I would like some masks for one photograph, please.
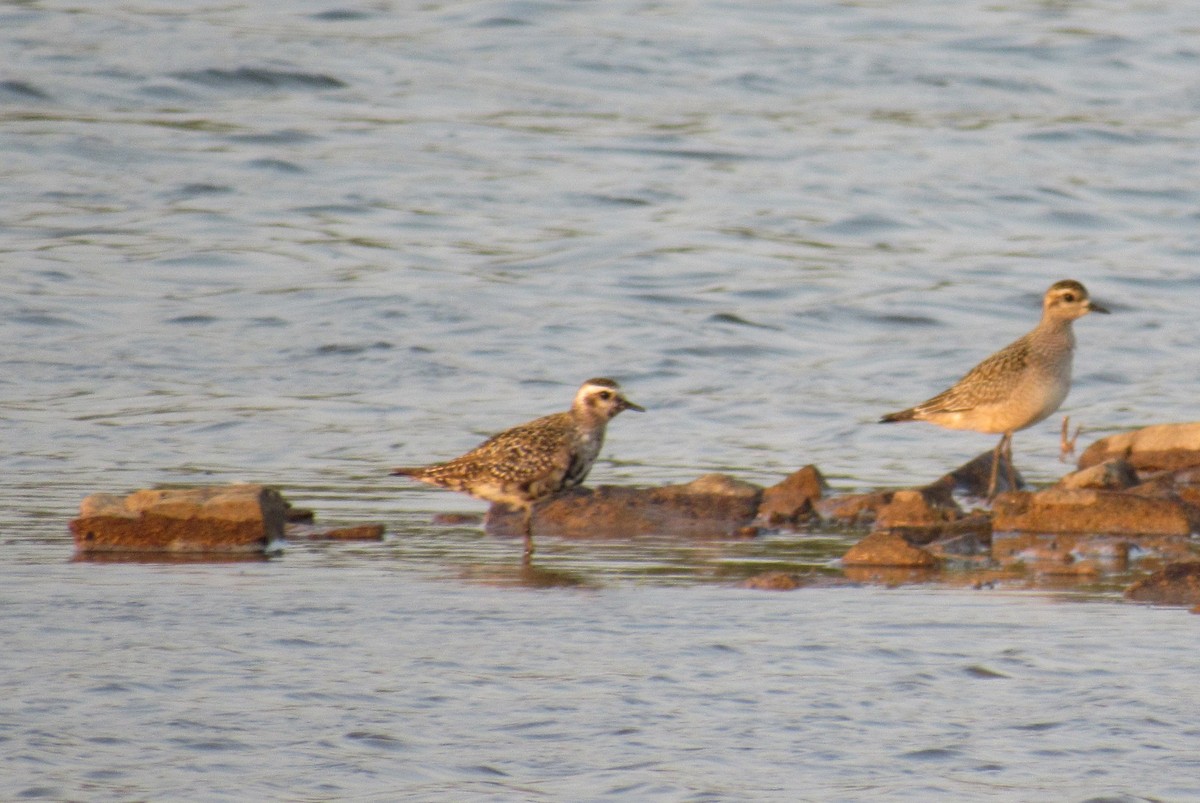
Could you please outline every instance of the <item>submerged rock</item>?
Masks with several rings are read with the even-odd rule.
[[[1127,570],[1132,539],[1125,536],[1109,536],[1086,533],[1002,533],[994,536],[992,543],[992,559],[1003,566],[1021,565],[1040,574],[1075,575],[1094,575],[1103,571],[1122,572]],[[1153,549],[1156,545],[1148,541],[1144,546]]]
[[[790,591],[801,587],[802,583],[799,576],[783,571],[768,571],[745,579],[739,585],[744,588],[759,590],[780,591]]]
[[[309,540],[356,541],[376,541],[383,540],[385,533],[385,527],[381,524],[364,524],[359,525],[328,529],[311,528],[297,529],[295,534],[289,529],[288,535],[298,534]]]
[[[1125,590],[1125,598],[1135,601],[1169,605],[1184,605],[1191,606],[1200,605],[1200,561],[1188,561],[1170,564],[1148,576],[1134,583]]]
[[[1123,458],[1139,470],[1175,470],[1192,466],[1200,466],[1200,422],[1150,425],[1141,429],[1100,439],[1089,446],[1080,457],[1078,465],[1081,470],[1113,458]]]
[[[80,516],[70,522],[77,550],[82,553],[107,552],[132,552],[244,553],[265,551],[270,543],[283,537],[287,503],[277,490],[260,485],[231,485],[162,490],[140,490],[122,498],[111,494],[96,494],[83,499],[80,508]]]

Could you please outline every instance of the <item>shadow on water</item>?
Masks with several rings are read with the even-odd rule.
[[[580,572],[541,567],[535,563],[517,562],[509,565],[495,564],[484,565],[478,564],[463,568],[460,575],[464,580],[499,586],[510,586],[534,589],[567,588],[599,588],[601,584],[595,578],[591,578]]]
[[[71,558],[71,563],[114,564],[172,565],[179,564],[212,564],[263,563],[268,562],[273,556],[260,553],[184,553],[124,552],[76,552]]]

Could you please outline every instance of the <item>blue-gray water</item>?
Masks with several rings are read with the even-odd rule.
[[[389,478],[387,467],[453,456],[503,427],[564,407],[582,378],[612,374],[649,412],[617,418],[592,482],[674,483],[717,469],[766,484],[811,461],[841,490],[928,480],[994,444],[989,436],[871,422],[930,395],[1035,322],[1041,292],[1056,278],[1077,277],[1116,314],[1079,321],[1075,387],[1063,410],[1091,437],[1147,423],[1195,419],[1200,335],[1200,39],[1188,3],[1032,2],[779,3],[563,2],[149,4],[0,4],[0,277],[0,428],[2,432],[0,798],[99,799],[918,799],[1196,799],[1194,618],[1180,612],[1011,592],[810,588],[778,596],[732,589],[727,566],[821,565],[822,537],[774,536],[758,542],[542,542],[536,578],[517,574],[517,548],[468,526],[430,528],[432,513],[481,510],[478,502]],[[271,482],[330,522],[384,521],[392,535],[379,545],[296,545],[268,565],[73,564],[66,524],[87,492],[235,480]],[[1017,465],[1036,483],[1059,476],[1057,416],[1015,438]]]

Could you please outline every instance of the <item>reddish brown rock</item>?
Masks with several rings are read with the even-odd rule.
[[[896,534],[887,532],[873,532],[862,539],[847,551],[842,560],[843,564],[849,566],[878,566],[916,568],[929,568],[937,565],[937,559],[925,550],[909,543],[902,537]]]
[[[911,544],[928,547],[939,555],[957,554],[963,557],[989,552],[991,532],[991,517],[983,512],[965,514],[951,495],[954,486],[944,479],[922,488],[899,490],[894,493],[890,502],[879,509],[874,529],[893,532],[900,535]]]
[[[759,590],[780,591],[788,591],[798,589],[802,584],[798,576],[782,571],[769,571],[745,579],[740,585],[744,588]]]
[[[1129,586],[1125,592],[1125,598],[1135,601],[1167,605],[1200,605],[1200,561],[1189,561],[1171,564]]]
[[[1168,535],[1186,537],[1192,531],[1187,507],[1177,499],[1155,498],[1124,492],[1051,488],[1037,493],[1013,492],[1000,495],[993,504],[993,527],[996,532],[1082,533]]]
[[[620,537],[651,534],[660,534],[699,537],[724,537],[735,536],[754,521],[762,494],[760,487],[718,474],[709,474],[688,484],[649,488],[603,486],[593,489],[580,488],[558,495],[534,506],[533,534],[565,537]],[[521,526],[521,516],[495,504],[488,512],[485,527],[494,534],[518,534]]]
[[[1080,457],[1078,465],[1081,469],[1118,457],[1127,460],[1139,471],[1168,469],[1173,470],[1200,465],[1200,422],[1154,425],[1137,430],[1103,438],[1091,444]]]
[[[1130,489],[1137,485],[1140,481],[1138,473],[1133,464],[1122,458],[1116,457],[1079,470],[1062,477],[1055,487],[1071,490],[1088,489],[1118,491]]]
[[[904,489],[895,491],[890,501],[879,509],[876,516],[875,526],[876,530],[887,530],[900,533],[910,541],[925,542],[933,540],[941,534],[947,526],[962,518],[962,512],[945,487],[936,485],[920,489]]]
[[[286,503],[277,490],[258,485],[232,485],[163,490],[141,490],[122,498],[107,494],[92,495],[82,501],[80,517],[70,522],[77,550],[82,553],[103,552],[185,552],[192,553],[263,552],[271,542],[283,537]]]
[[[776,525],[793,523],[813,513],[814,503],[821,499],[827,486],[819,470],[814,465],[808,465],[793,473],[779,483],[763,491],[758,513],[758,520],[770,525]]]

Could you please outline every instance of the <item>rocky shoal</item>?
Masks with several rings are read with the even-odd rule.
[[[1154,426],[1097,440],[1082,453],[1078,468],[1051,487],[1029,491],[1018,475],[1015,488],[1003,487],[990,509],[964,508],[962,501],[984,496],[991,466],[990,450],[928,485],[834,494],[816,466],[807,465],[767,489],[723,474],[709,474],[687,484],[645,488],[605,486],[575,489],[537,504],[532,520],[534,536],[622,538],[648,534],[706,538],[753,538],[765,531],[862,533],[841,559],[843,572],[852,579],[881,582],[948,577],[959,569],[979,569],[1081,577],[1127,572],[1133,562],[1149,575],[1128,588],[1129,599],[1169,604],[1200,605],[1200,546],[1191,535],[1200,531],[1200,423]],[[87,497],[71,527],[79,556],[158,553],[193,554],[266,553],[281,538],[376,539],[384,537],[381,524],[329,531],[313,527],[311,512],[294,510],[276,490],[258,485],[226,486],[139,491],[124,497],[100,494]],[[495,535],[515,535],[521,516],[494,505],[485,519],[485,528]],[[788,588],[802,584],[798,579],[772,572],[746,582],[752,588]]]

